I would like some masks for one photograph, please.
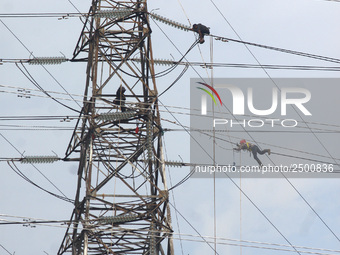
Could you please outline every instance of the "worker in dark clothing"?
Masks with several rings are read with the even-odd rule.
[[[116,92],[116,97],[113,102],[116,105],[120,105],[122,113],[123,111],[124,113],[127,109],[125,105],[126,98],[124,93],[125,93],[126,90],[125,87],[120,86]]]
[[[205,42],[204,37],[204,35],[209,35],[210,33],[210,32],[209,28],[199,23],[200,24],[194,24],[192,29],[193,31],[198,33],[199,35],[199,40],[200,44],[203,44]]]
[[[271,154],[271,150],[270,149],[260,150],[257,145],[255,145],[247,142],[244,139],[239,142],[241,143],[236,145],[239,147],[233,149],[238,151],[242,150],[246,150],[252,152],[254,158],[258,163],[261,168],[263,165],[262,163],[257,156],[258,152],[261,155],[268,153],[269,156]]]

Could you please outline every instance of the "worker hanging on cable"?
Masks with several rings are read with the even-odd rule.
[[[256,145],[246,142],[246,140],[242,139],[239,144],[235,144],[239,147],[233,149],[238,151],[243,150],[248,150],[246,151],[252,152],[254,158],[258,163],[261,168],[263,165],[262,163],[257,156],[258,152],[261,155],[268,153],[269,156],[271,154],[271,150],[270,149],[260,150],[257,145]]]
[[[125,104],[126,98],[125,94],[124,94],[126,90],[125,87],[120,86],[116,92],[116,97],[113,102],[116,105],[120,105],[121,111],[124,112],[128,109],[126,107]]]
[[[194,24],[192,29],[193,31],[198,33],[199,35],[199,43],[202,44],[205,42],[204,37],[205,35],[209,35],[210,33],[210,32],[209,28],[199,23],[200,24]]]

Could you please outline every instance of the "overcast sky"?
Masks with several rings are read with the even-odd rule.
[[[284,179],[234,179],[235,184],[226,178],[220,178],[215,181],[216,211],[218,254],[292,254],[296,252],[250,248],[226,245],[228,238],[288,245],[282,234],[293,244],[299,246],[340,250],[340,242],[321,221],[306,202],[313,208],[338,237],[340,236],[340,220],[339,179],[291,179],[290,183]],[[209,26],[212,34],[272,46],[340,59],[340,38],[338,28],[340,21],[340,3],[335,1],[305,0],[265,0],[253,1],[205,0],[201,1],[179,0],[148,1],[148,9],[186,25],[201,23]],[[76,116],[73,112],[47,98],[35,96],[40,94],[14,64],[4,63],[0,68],[0,98],[1,102],[0,115],[0,158],[19,158],[21,152],[25,155],[64,155],[76,121],[62,122],[58,119],[46,121],[1,120],[7,116]],[[1,18],[0,59],[27,59],[33,56],[64,56],[71,58],[83,25],[78,18],[61,19],[55,18]],[[172,209],[173,228],[176,234],[184,234],[182,242],[175,240],[175,254],[214,254],[213,250],[199,238],[192,236],[214,236],[214,182],[212,178],[202,179],[190,179],[174,190],[171,202],[184,217],[195,227],[196,231],[178,214]],[[31,219],[67,220],[71,216],[73,205],[58,199],[38,189],[15,174],[6,162],[1,162],[0,195],[0,219],[13,220]],[[191,62],[208,62],[236,64],[259,64],[292,65],[337,66],[337,64],[249,46],[249,51],[244,45],[231,42],[211,41],[206,37],[206,43],[194,48],[185,58]],[[19,225],[0,225],[0,244],[13,255],[56,254],[65,232],[65,225],[26,227]],[[293,134],[274,134],[253,132],[252,136],[257,143],[270,147],[274,152],[315,159],[317,156],[298,153],[290,149],[339,158],[339,133]],[[70,106],[79,110],[85,85],[85,63],[66,63],[57,66],[45,66],[52,76],[40,66],[25,66],[37,82],[47,91],[65,93],[64,88],[80,102],[62,100]],[[60,194],[41,174],[45,174],[68,198],[75,197],[77,164],[59,162],[52,165],[17,165],[30,179],[48,190]],[[307,87],[312,92],[312,100],[309,106],[314,116],[305,120],[328,125],[313,124],[313,128],[320,128],[339,132],[340,126],[338,97],[340,90],[338,86]],[[195,35],[163,24],[151,21],[154,58],[177,60],[186,52],[195,40]],[[182,125],[190,126],[190,78],[211,77],[211,71],[198,67],[189,69],[181,80],[160,99],[163,104],[169,106]],[[339,72],[314,71],[268,70],[267,74],[261,69],[222,68],[217,66],[213,71],[213,77],[224,78],[282,78],[339,78]],[[1,0],[1,13],[73,13],[77,12],[68,0],[44,0],[19,1]],[[190,161],[190,137],[184,130],[165,133],[167,159]],[[174,185],[188,174],[190,168],[168,168],[168,174]],[[171,74],[157,81],[158,90],[162,91],[169,86],[181,71],[181,66]],[[237,154],[234,159],[231,150],[225,150],[226,158],[247,164],[255,163],[248,153]],[[306,163],[298,159],[272,155],[271,159],[277,164]],[[71,0],[81,12],[88,12],[91,1]],[[241,138],[252,140],[246,133],[239,132],[232,135],[231,141],[236,143]],[[31,98],[18,97],[18,87],[30,90]],[[176,120],[161,107],[161,117],[172,122]],[[164,120],[163,126],[167,128],[182,129]],[[67,130],[40,130],[46,126]],[[57,97],[69,99],[65,94],[53,94]],[[333,164],[333,159],[317,157]],[[269,163],[268,157],[261,157],[265,163]],[[7,254],[0,246],[0,254]],[[6,28],[4,24],[15,34],[17,38]],[[165,67],[156,67],[160,72]],[[242,195],[238,187],[248,196]],[[186,239],[196,239],[196,243]],[[12,218],[6,216],[20,216]]]

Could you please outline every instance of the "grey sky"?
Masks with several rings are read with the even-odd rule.
[[[340,37],[338,31],[340,3],[329,1],[303,0],[288,0],[230,1],[214,0],[216,4],[241,38],[247,41],[326,56],[340,58]],[[340,250],[340,243],[320,221],[287,181],[283,179],[244,179],[236,181],[241,188],[287,238],[292,243],[296,245]],[[239,239],[272,243],[287,244],[281,236],[228,179],[217,179],[216,184],[217,237],[222,238]],[[69,220],[73,208],[72,204],[58,200],[27,183],[12,171],[6,162],[1,162],[0,195],[0,214],[16,216],[36,219]],[[62,56],[71,57],[82,27],[78,18],[61,19],[53,18],[0,18],[5,23],[35,56]],[[7,86],[0,88],[0,98],[1,102],[0,117],[41,115],[46,116],[77,116],[73,112],[46,98],[33,96],[44,94],[31,90],[32,98],[21,98],[17,96],[17,88],[8,87],[34,88],[14,64],[0,65],[0,85]],[[74,127],[75,121],[63,122],[55,121],[0,121],[0,132],[24,155],[53,155],[53,151],[62,157],[73,131],[22,130],[39,126]],[[174,191],[176,207],[203,236],[213,236],[213,179],[190,179]],[[212,34],[238,39],[234,32],[209,0],[202,1],[176,0],[171,1],[160,0],[147,2],[150,10],[184,24],[202,23],[210,27]],[[14,254],[56,254],[65,232],[65,227],[38,226],[34,228],[17,225],[3,226],[0,231],[0,244]],[[339,237],[340,227],[339,179],[294,179],[290,181]],[[157,22],[171,40],[167,39],[155,23],[151,20],[154,58],[179,60],[196,39],[192,32],[184,32]],[[258,64],[243,44],[214,41],[212,46],[207,36],[206,43],[192,50],[187,57],[188,61],[211,62],[210,51],[214,52],[212,60],[216,63],[235,63]],[[168,108],[176,112],[186,113],[175,115],[183,125],[189,126],[190,88],[190,78],[207,77],[211,75],[211,71],[196,66],[194,70],[190,68],[182,79],[160,99],[164,105],[180,107],[184,109]],[[321,87],[312,89],[311,111],[316,114],[312,121],[335,125],[332,129],[339,131],[339,87],[332,87],[329,91]],[[59,83],[81,103],[85,82],[85,64],[65,63],[58,66],[45,66]],[[67,0],[60,1],[42,0],[22,1],[1,0],[1,13],[77,12]],[[253,134],[256,141],[326,155],[325,151],[312,134],[277,135],[273,134]],[[48,178],[70,198],[74,198],[76,181],[76,164],[59,162],[52,165],[36,165]],[[336,66],[336,64],[280,53],[253,47],[248,47],[261,64]],[[169,160],[180,160],[179,155],[189,163],[189,137],[183,130],[165,133],[166,153]],[[27,59],[31,55],[0,22],[0,59]],[[268,77],[262,69],[213,68],[213,76],[223,78],[238,78]],[[26,66],[30,73],[45,90],[64,93],[63,89],[41,66]],[[338,72],[269,70],[270,77],[339,78]],[[35,169],[29,165],[16,164],[32,180],[48,190],[61,194]],[[184,254],[213,254],[212,249],[205,243],[182,240]],[[339,158],[338,145],[340,141],[338,134],[316,134],[334,158]],[[172,209],[174,231],[178,234],[177,217],[181,233],[192,235],[198,234]],[[1,137],[0,158],[19,158],[19,153]],[[158,90],[162,91],[169,86],[181,71],[181,66],[171,74],[157,81]],[[292,254],[292,252],[266,250],[243,247],[241,254]],[[172,184],[177,183],[189,172],[189,168],[170,168]],[[220,244],[216,248],[219,254],[240,253],[240,247]],[[73,0],[74,5],[82,12],[88,12],[91,1]],[[295,163],[296,159],[286,158],[273,155],[272,160],[284,164]],[[253,162],[247,153],[237,154],[245,162]],[[162,106],[162,118],[175,121]],[[180,242],[175,239],[176,254],[182,254]],[[76,102],[63,100],[67,105],[79,109]],[[180,129],[168,122],[163,122],[164,127]],[[294,152],[277,149],[281,153],[294,154]],[[201,239],[183,235],[183,239]],[[66,99],[70,99],[65,95],[55,95]],[[1,215],[0,219],[13,220]],[[217,242],[230,242],[219,238]],[[0,254],[5,254],[0,246]],[[5,125],[18,125],[13,128]]]

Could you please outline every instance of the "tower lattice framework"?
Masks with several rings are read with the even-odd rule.
[[[65,160],[79,162],[75,202],[71,220],[59,250],[58,254],[169,254],[173,254],[172,230],[162,147],[162,129],[158,107],[151,43],[151,32],[146,1],[137,0],[131,1],[93,0],[71,61],[87,62],[85,88],[82,111],[67,150]],[[116,90],[124,86],[126,99],[116,97]]]

